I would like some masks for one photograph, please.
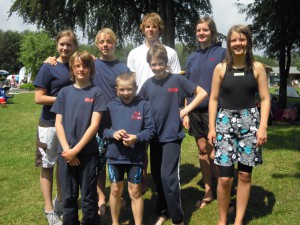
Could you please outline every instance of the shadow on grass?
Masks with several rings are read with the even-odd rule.
[[[259,186],[252,186],[251,188],[251,192],[249,201],[245,217],[245,222],[246,224],[253,219],[263,217],[269,214],[272,214],[272,211],[276,201],[275,195],[273,193],[266,190]]]
[[[180,166],[180,181],[181,185],[184,185],[189,183],[197,176],[200,171],[200,168],[195,167],[193,164],[188,164],[186,163]]]

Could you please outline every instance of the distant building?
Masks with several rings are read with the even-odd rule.
[[[280,76],[279,67],[272,67],[269,77],[269,86],[271,86],[278,85],[280,81]],[[287,82],[287,84],[291,84],[293,80],[300,80],[300,70],[297,69],[297,67],[290,67],[289,74]]]

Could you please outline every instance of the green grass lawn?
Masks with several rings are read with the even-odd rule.
[[[36,128],[41,107],[33,103],[33,93],[15,94],[14,103],[0,109],[0,121],[1,127],[0,140],[0,224],[10,225],[46,225],[47,223],[42,210],[44,205],[39,183],[39,169],[34,167],[36,132]],[[300,182],[300,126],[284,123],[276,123],[268,129],[269,134],[268,141],[263,152],[264,163],[254,169],[252,183],[251,195],[246,214],[246,222],[250,225],[294,225],[299,224],[300,212],[300,196],[299,192]],[[181,169],[182,203],[185,216],[185,224],[196,225],[208,225],[217,223],[218,216],[217,201],[200,210],[195,210],[194,203],[204,195],[204,191],[199,167],[197,150],[193,138],[187,135],[183,142],[182,149]],[[149,175],[150,190],[145,195],[144,225],[153,225],[156,219],[155,210],[156,196],[153,190],[153,184]],[[122,210],[121,215],[122,224],[134,224],[130,207],[129,200],[127,195],[127,207]],[[102,224],[106,225],[111,224],[109,208],[107,214],[103,217]],[[109,194],[109,182],[107,182],[107,199]],[[165,225],[171,225],[170,220]]]

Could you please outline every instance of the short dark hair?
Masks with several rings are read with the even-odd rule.
[[[159,43],[155,43],[154,46],[150,47],[150,48],[147,53],[147,61],[150,65],[152,59],[154,58],[158,58],[162,60],[167,64],[168,62],[168,57],[166,49],[163,45],[164,44]]]

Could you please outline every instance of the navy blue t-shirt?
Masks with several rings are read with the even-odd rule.
[[[36,78],[35,79],[34,83],[33,83],[35,87],[46,89],[46,95],[51,96],[57,96],[58,92],[62,89],[61,88],[69,85],[72,84],[71,78],[69,70],[69,65],[70,64],[66,63],[57,62],[57,66],[53,66],[51,65],[46,63],[42,65]],[[40,122],[42,122],[50,126],[54,126],[55,124],[55,113],[54,113],[50,111],[51,107],[51,105],[44,105],[42,109],[42,112],[40,118]]]
[[[155,79],[155,76],[148,79],[143,85],[138,95],[143,97],[150,102],[151,109],[152,115],[154,119],[155,124],[156,132],[155,140],[161,142],[167,142],[184,139],[185,135],[182,129],[182,125],[180,117],[180,103],[187,97],[192,97],[197,86],[197,85],[184,77],[180,75],[174,74],[168,74],[166,78],[161,80]]]
[[[61,89],[51,109],[51,111],[57,114],[61,114],[62,116],[63,125],[66,136],[67,141],[71,149],[82,139],[84,134],[90,125],[93,112],[102,112],[106,109],[103,92],[99,88],[92,85],[83,89],[75,88],[74,85],[70,85]],[[81,150],[80,154],[93,153],[98,151],[98,145],[95,137],[93,137],[87,145]],[[62,151],[61,146],[59,152],[60,154]]]
[[[104,137],[108,139],[109,143],[106,156],[107,158],[107,162],[111,164],[143,164],[146,152],[146,144],[154,135],[155,130],[154,123],[151,113],[150,106],[149,102],[136,95],[130,104],[124,104],[119,97],[117,98],[109,103],[108,103],[107,107],[112,119],[112,127],[109,129],[105,129],[104,133]],[[137,137],[137,141],[133,147],[125,147],[122,142],[123,141],[118,141],[113,138],[113,134],[120,129],[124,129],[129,134],[135,134]]]
[[[211,89],[212,79],[215,67],[225,59],[226,53],[226,49],[221,47],[221,42],[210,46],[204,50],[200,49],[190,54],[187,59],[186,64],[186,77],[190,80],[197,84],[205,90],[210,97]],[[197,107],[202,108],[208,107],[209,98],[206,99]],[[192,98],[188,98],[188,104],[194,99]]]
[[[105,61],[98,58],[95,62],[95,72],[93,81],[92,81],[95,86],[100,88],[103,92],[104,93],[105,101],[106,104],[111,101],[117,97],[116,92],[116,78],[121,74],[126,72],[130,72],[130,70],[125,64],[120,62],[119,60],[109,61]],[[103,114],[100,126],[100,136],[102,136],[103,129],[108,128],[111,126],[111,120],[108,113],[107,112],[103,112]]]

